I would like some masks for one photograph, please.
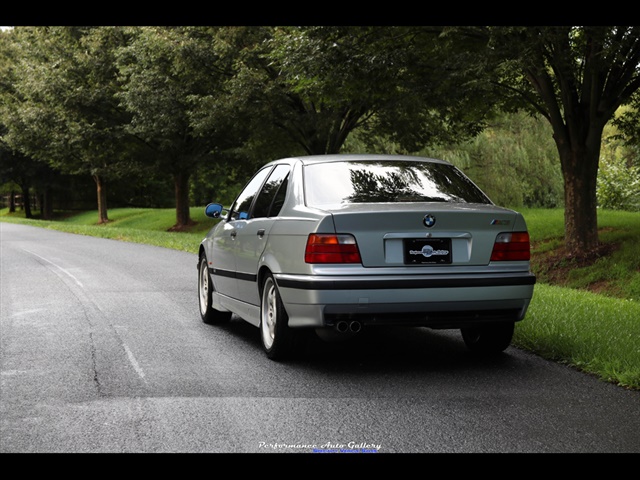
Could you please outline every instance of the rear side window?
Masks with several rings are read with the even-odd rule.
[[[304,167],[305,198],[308,206],[324,206],[351,203],[441,202],[491,204],[490,200],[473,182],[454,166],[446,163],[430,162],[379,161],[347,161],[312,164]]]
[[[263,186],[258,195],[250,218],[277,216],[284,202],[284,198],[286,194],[287,181],[290,168],[288,165],[277,165]]]

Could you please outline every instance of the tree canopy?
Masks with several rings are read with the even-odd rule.
[[[4,122],[7,128],[5,139],[12,147],[33,158],[43,161],[65,173],[90,175],[96,181],[99,222],[108,222],[106,200],[106,182],[127,173],[131,161],[128,156],[131,152],[123,127],[130,119],[119,106],[115,94],[119,88],[113,55],[116,47],[126,42],[120,29],[109,27],[37,27],[15,29],[17,52],[14,68],[13,96],[4,103]]]

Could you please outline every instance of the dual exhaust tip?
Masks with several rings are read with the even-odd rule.
[[[353,321],[349,322],[345,321],[339,321],[335,327],[336,331],[340,333],[349,333],[347,332],[356,333],[361,331],[362,327],[361,322]]]

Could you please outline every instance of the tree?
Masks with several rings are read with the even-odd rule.
[[[621,132],[620,126],[630,125],[630,120],[634,112],[630,107],[623,107],[616,113],[616,120],[623,117],[625,121],[621,124],[616,121],[609,123],[605,129],[603,137],[603,150],[600,162],[597,191],[599,207],[610,209],[636,211],[640,212],[640,146],[637,142],[639,133],[637,131]]]
[[[199,27],[144,27],[134,29],[131,43],[120,52],[117,64],[123,79],[123,88],[119,98],[133,118],[127,128],[128,132],[143,140],[152,151],[154,168],[172,174],[174,181],[176,205],[176,231],[192,224],[189,211],[189,181],[198,166],[206,160],[214,161],[213,153],[236,141],[241,130],[229,135],[222,126],[230,121],[228,117],[212,116],[209,123],[204,124],[201,120],[203,106],[218,100],[221,78],[229,73],[213,45],[217,28]]]
[[[473,61],[466,64],[483,73],[479,78],[484,81],[487,73],[501,92],[503,104],[505,108],[525,107],[547,119],[551,125],[564,179],[565,221],[565,245],[572,254],[590,252],[598,247],[597,210],[596,188],[603,130],[620,106],[637,100],[640,86],[640,27],[602,26],[553,26],[549,27],[494,27],[454,28],[447,32],[460,41],[474,39],[476,46],[481,46],[480,62]]]
[[[119,88],[117,73],[114,66],[113,56],[117,47],[126,42],[123,29],[115,27],[17,27],[13,33],[18,43],[19,49],[14,76],[14,93],[4,105],[3,114],[4,122],[8,129],[5,140],[15,149],[30,157],[47,162],[53,167],[71,174],[90,174],[96,183],[99,224],[107,222],[107,182],[129,172],[135,140],[125,134],[123,127],[129,120],[125,112],[119,107],[115,95]]]
[[[41,216],[45,219],[50,219],[53,212],[51,197],[51,191],[48,185],[43,184],[45,179],[51,179],[56,173],[45,164],[13,148],[7,143],[5,138],[8,130],[0,115],[0,185],[11,182],[19,187],[22,195],[26,218],[32,218],[31,203],[31,187],[38,186],[40,193]],[[0,100],[0,104],[4,104],[15,95],[14,83],[15,79],[14,65],[16,60],[17,51],[13,32],[0,32]],[[15,211],[15,203],[13,189],[10,196],[10,211]]]
[[[357,129],[367,129],[371,136],[388,134],[404,149],[415,151],[425,144],[476,132],[477,123],[469,111],[479,105],[466,90],[446,90],[447,77],[442,75],[437,64],[425,60],[429,55],[417,56],[417,45],[423,54],[435,48],[436,31],[426,28],[392,27],[363,27],[260,27],[230,28],[225,30],[227,44],[236,57],[234,74],[227,83],[227,110],[242,114],[252,126],[253,138],[278,137],[288,149],[308,154],[338,153],[349,135]]]
[[[9,182],[15,183],[20,189],[23,201],[26,218],[33,218],[30,199],[31,199],[31,189],[35,187],[40,207],[41,218],[48,220],[53,217],[53,210],[51,192],[52,184],[58,174],[46,164],[24,155],[10,148],[0,138],[0,185]]]
[[[623,109],[616,117],[612,123],[617,126],[626,143],[640,150],[640,90],[634,94],[631,102],[629,102],[628,108]],[[640,157],[636,157],[637,159],[636,165],[640,168]]]

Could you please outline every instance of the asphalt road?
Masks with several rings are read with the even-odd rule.
[[[154,247],[75,235],[0,222],[0,356],[1,364],[0,453],[56,452],[123,452],[304,453],[345,451],[363,453],[640,453],[640,392],[632,392],[512,347],[497,359],[479,361],[467,352],[458,332],[437,332],[420,328],[369,331],[349,343],[312,343],[305,355],[286,363],[271,362],[262,353],[257,329],[236,318],[222,328],[201,323],[197,306],[195,255]]]

